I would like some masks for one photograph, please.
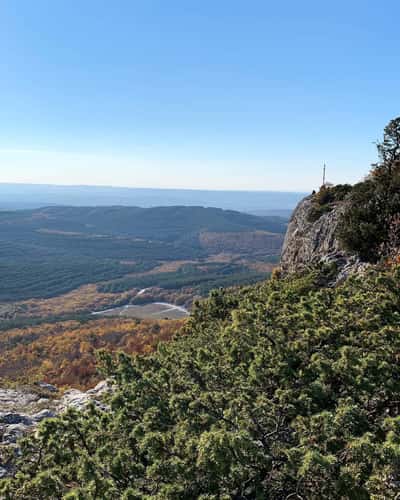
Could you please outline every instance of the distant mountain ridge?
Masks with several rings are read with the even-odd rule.
[[[286,230],[286,219],[276,216],[262,217],[231,210],[193,206],[154,207],[150,208],[115,206],[88,207],[54,206],[35,209],[0,213],[0,227],[6,229],[13,225],[17,227],[36,231],[40,230],[96,235],[109,235],[132,236],[138,238],[150,238],[154,240],[168,241],[180,239],[188,234],[204,232],[237,232],[259,230],[283,234]]]
[[[41,185],[37,184],[14,184],[0,183],[0,209],[12,209],[35,208],[52,205],[92,206],[103,205],[115,205],[148,207],[181,205],[194,206],[215,207],[249,212],[270,211],[293,210],[299,201],[304,197],[305,193],[269,191],[229,191],[207,190],[135,188],[121,187]]]

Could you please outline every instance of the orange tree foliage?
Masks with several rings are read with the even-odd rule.
[[[105,318],[85,322],[67,321],[7,331],[0,336],[0,380],[26,382],[42,380],[60,386],[72,386],[84,389],[94,385],[100,378],[96,368],[96,350],[103,349],[111,351],[120,350],[130,354],[137,353],[148,353],[153,352],[159,342],[171,339],[183,324],[183,320],[141,320],[122,318]]]

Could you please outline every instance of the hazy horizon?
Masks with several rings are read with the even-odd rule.
[[[221,192],[266,193],[278,193],[307,194],[307,191],[284,189],[240,189],[214,188],[204,189],[195,187],[193,188],[167,187],[156,187],[146,186],[124,185],[98,184],[60,183],[62,184],[55,183],[33,182],[4,182],[0,181],[0,186],[35,186],[69,188],[100,188],[128,190],[144,190],[167,191],[190,191],[213,192]]]
[[[302,192],[274,191],[215,190],[148,188],[72,185],[29,184],[0,183],[0,209],[39,208],[52,205],[91,206],[105,206],[116,205],[145,207],[143,208],[166,206],[200,206],[211,207],[255,213],[262,215],[270,214],[287,216],[306,193]]]

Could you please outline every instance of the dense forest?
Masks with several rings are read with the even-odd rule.
[[[167,289],[179,289],[183,287],[194,287],[200,295],[204,295],[214,288],[231,286],[242,284],[248,284],[265,279],[268,274],[250,270],[244,265],[228,263],[217,263],[219,262],[196,265],[188,264],[183,266],[176,271],[151,274],[133,277],[125,277],[117,280],[113,280],[103,285],[98,287],[100,292],[109,293],[117,293],[127,291],[135,287],[144,288],[155,286]]]
[[[287,220],[277,217],[259,217],[238,212],[211,208],[195,207],[162,207],[145,209],[133,207],[50,207],[36,210],[0,211],[0,302],[11,302],[34,298],[48,298],[67,293],[85,284],[99,283],[150,270],[165,262],[180,260],[203,260],[215,253],[228,250],[232,251],[231,236],[244,242],[235,252],[253,260],[260,252],[260,243],[270,256],[279,255]],[[250,244],[254,239],[254,233],[260,242],[257,248]],[[238,276],[238,281],[231,279],[232,284],[243,282],[243,277]]]
[[[186,206],[158,207],[149,208],[112,206],[100,207],[72,207],[55,206],[32,210],[7,211],[1,212],[0,223],[31,230],[43,230],[70,233],[128,236],[133,236],[137,238],[161,241],[177,241],[189,233],[198,233],[203,231],[220,232],[236,232],[254,230],[264,230],[275,233],[281,233],[285,231],[285,219],[273,216],[260,217],[231,210],[224,210],[217,208],[193,207]]]
[[[21,384],[30,384],[41,381],[46,381],[61,387],[71,387],[85,389],[92,387],[99,381],[101,376],[96,365],[96,350],[103,349],[110,351],[119,350],[128,354],[149,353],[154,351],[159,342],[170,340],[182,325],[182,321],[164,320],[157,321],[117,318],[97,319],[76,315],[68,320],[9,330],[0,336],[0,380]]]

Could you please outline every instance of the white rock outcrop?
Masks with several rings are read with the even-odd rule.
[[[102,410],[107,411],[107,406],[102,401],[102,397],[112,390],[112,383],[103,380],[92,389],[85,391],[70,389],[57,399],[58,388],[49,384],[37,384],[41,391],[26,388],[16,389],[0,389],[0,479],[14,472],[6,460],[3,463],[2,450],[12,449],[18,454],[18,439],[32,431],[42,420],[54,417],[70,408],[74,408],[80,411],[85,409],[91,401]]]
[[[313,221],[310,215],[313,209],[313,203],[312,196],[308,196],[301,201],[296,208],[289,222],[282,250],[281,261],[281,268],[284,273],[300,272],[320,264],[335,264],[337,268],[337,275],[336,282],[341,281],[351,274],[362,272],[367,269],[368,264],[361,262],[358,257],[345,251],[338,240],[336,233],[341,220],[341,216],[345,207],[345,202],[338,202],[333,206],[331,211],[321,215],[319,219]]]

